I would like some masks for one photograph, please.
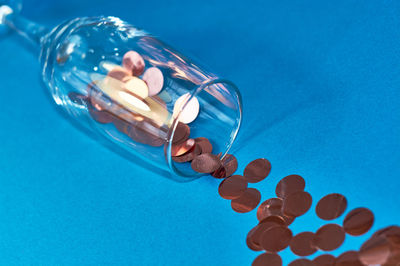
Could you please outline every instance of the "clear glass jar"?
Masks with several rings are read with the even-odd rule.
[[[191,180],[202,175],[191,170],[190,163],[178,163],[172,160],[171,150],[176,129],[193,98],[197,99],[200,107],[198,115],[194,121],[189,123],[190,131],[190,138],[204,137],[209,139],[213,146],[213,153],[225,155],[230,148],[238,132],[242,117],[242,107],[240,93],[234,84],[213,74],[151,35],[128,24],[115,17],[78,18],[61,24],[50,31],[27,20],[14,13],[5,17],[5,24],[21,32],[26,37],[40,46],[40,59],[43,69],[43,78],[57,104],[67,111],[73,119],[88,129],[91,135],[96,134],[123,154],[136,163],[154,166],[170,173],[170,177],[179,181]],[[161,91],[153,95],[137,88],[143,85],[144,74],[150,68],[161,70],[163,83]],[[144,69],[134,75],[126,77],[124,73],[124,55],[132,52],[144,60]],[[175,102],[181,97],[179,106],[175,106]],[[134,88],[132,92],[130,85]]]

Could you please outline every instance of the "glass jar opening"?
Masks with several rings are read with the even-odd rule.
[[[240,93],[237,87],[230,81],[223,79],[213,79],[202,83],[186,100],[182,107],[174,119],[168,135],[168,139],[165,145],[165,154],[167,162],[170,168],[175,174],[184,178],[183,181],[189,181],[204,175],[196,172],[191,168],[190,162],[176,162],[172,153],[173,145],[173,141],[177,128],[178,124],[182,120],[182,116],[190,101],[195,98],[198,100],[200,108],[199,113],[195,120],[187,125],[190,127],[190,139],[204,138],[208,139],[213,146],[212,153],[219,156],[222,159],[229,151],[238,133],[241,124],[242,114],[242,102]]]

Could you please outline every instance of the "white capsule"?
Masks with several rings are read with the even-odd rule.
[[[188,102],[182,111],[181,110],[183,106],[186,102],[191,96],[188,92],[177,99],[175,103],[173,112],[174,118],[178,117],[179,115],[179,121],[183,123],[188,124],[194,121],[198,115],[199,113],[200,107],[198,99],[194,97]]]

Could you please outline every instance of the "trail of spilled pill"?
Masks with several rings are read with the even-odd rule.
[[[315,232],[305,231],[294,236],[289,228],[296,218],[306,214],[312,206],[312,195],[305,191],[306,185],[304,178],[298,175],[289,175],[280,180],[276,187],[276,197],[268,199],[260,204],[261,194],[257,189],[248,187],[249,183],[256,183],[265,179],[271,171],[271,165],[269,161],[263,158],[254,160],[246,166],[242,175],[235,174],[238,167],[237,159],[232,155],[227,155],[221,161],[219,156],[211,154],[212,146],[209,140],[202,138],[207,145],[207,153],[202,153],[201,146],[191,158],[191,165],[194,170],[201,173],[209,173],[214,177],[223,179],[218,188],[219,195],[224,199],[230,200],[232,209],[239,213],[247,213],[258,207],[257,214],[258,224],[248,232],[246,240],[248,247],[255,251],[265,251],[253,261],[252,266],[282,266],[282,259],[278,253],[287,248],[300,258],[290,263],[289,266],[325,266],[336,265],[340,266],[373,265],[396,266],[400,265],[400,226],[393,226],[382,229],[377,232],[356,251],[346,252],[336,258],[332,255],[326,254],[321,255],[312,260],[306,258],[319,250],[329,252],[337,249],[342,245],[347,234],[353,236],[359,236],[368,232],[374,224],[374,215],[368,208],[356,208],[349,212],[345,217],[342,224],[326,223]],[[337,193],[331,193],[318,201],[315,211],[317,216],[322,220],[329,221],[336,219],[344,214],[348,205],[346,197]],[[187,154],[194,154],[194,148]],[[174,159],[180,162],[179,156]]]
[[[268,199],[260,204],[261,194],[257,189],[248,187],[249,183],[256,183],[265,179],[271,171],[271,163],[266,159],[262,158],[254,160],[246,166],[242,175],[235,174],[238,167],[238,160],[232,155],[227,155],[221,161],[219,156],[211,154],[212,146],[209,140],[202,138],[203,142],[207,144],[207,152],[203,154],[200,144],[198,140],[192,150],[186,154],[173,158],[179,162],[191,162],[192,169],[201,173],[210,173],[213,177],[223,179],[218,188],[219,195],[224,199],[230,200],[232,209],[239,213],[247,213],[258,207],[257,214],[258,223],[247,235],[246,242],[249,248],[255,251],[265,251],[254,259],[252,266],[282,266],[282,259],[278,253],[287,248],[300,258],[291,262],[288,266],[346,266],[369,265],[400,266],[400,226],[392,226],[382,229],[377,232],[356,251],[348,251],[337,257],[327,253],[319,256],[311,260],[306,258],[319,250],[329,252],[337,249],[342,245],[347,234],[353,236],[359,236],[368,232],[374,224],[374,215],[368,208],[357,208],[350,211],[345,217],[342,224],[328,223],[319,228],[316,232],[306,231],[293,236],[289,226],[299,217],[307,213],[312,205],[312,195],[305,191],[306,183],[303,177],[296,175],[289,175],[280,180],[276,187],[276,197]],[[322,220],[329,221],[336,219],[344,214],[348,205],[346,197],[337,193],[332,193],[319,200],[315,210],[317,216]],[[181,160],[181,156],[188,160]]]
[[[306,186],[305,180],[300,175],[289,175],[281,180],[276,187],[276,198],[270,198],[260,204],[257,210],[257,218],[259,223],[248,233],[246,241],[249,248],[255,251],[266,251],[254,259],[252,266],[266,265],[271,266],[279,266],[283,264],[278,252],[288,248],[300,258],[290,263],[289,266],[328,266],[332,265],[343,266],[370,265],[400,266],[400,226],[391,226],[378,231],[356,251],[349,251],[344,253],[336,258],[332,255],[328,254],[321,255],[312,260],[305,258],[320,250],[329,252],[337,249],[342,245],[347,234],[353,236],[359,236],[368,232],[374,224],[374,215],[368,208],[357,208],[350,211],[345,217],[341,225],[330,223],[324,225],[315,232],[305,231],[294,236],[288,226],[298,217],[302,216],[310,210],[312,203],[312,196],[304,190]],[[245,193],[250,190],[255,192],[255,188],[247,188],[248,182],[257,182],[266,178],[271,170],[271,165],[267,159],[257,159],[247,165],[242,175],[233,175],[224,179],[219,186],[219,193],[222,198],[231,200],[233,210],[239,212],[249,212],[257,207],[261,197],[259,192]],[[348,203],[346,197],[337,193],[332,193],[319,200],[316,207],[316,214],[321,220],[330,221],[338,218],[345,213]],[[235,201],[243,202],[239,211],[235,205]]]
[[[280,180],[276,187],[276,196],[261,203],[261,192],[247,185],[260,182],[268,176],[271,170],[271,163],[262,157],[251,162],[245,167],[243,174],[237,174],[238,162],[235,156],[229,154],[221,158],[221,154],[215,155],[210,141],[205,137],[190,138],[190,128],[187,124],[192,122],[199,113],[199,104],[195,97],[181,113],[181,118],[176,127],[172,141],[171,153],[173,161],[177,163],[190,163],[192,169],[199,173],[209,174],[216,178],[223,179],[218,188],[218,193],[223,199],[230,200],[233,211],[240,213],[246,213],[258,208],[256,213],[258,224],[248,232],[246,243],[252,251],[265,251],[254,259],[252,266],[282,266],[282,260],[278,252],[288,248],[299,258],[289,264],[291,266],[344,266],[371,265],[400,266],[400,227],[395,225],[379,230],[357,250],[348,251],[336,257],[327,253],[310,260],[306,258],[320,250],[328,252],[339,248],[343,243],[347,235],[359,236],[368,232],[374,224],[374,214],[368,208],[357,208],[350,211],[345,217],[342,224],[327,223],[314,232],[306,231],[293,236],[289,226],[299,217],[307,213],[311,208],[313,199],[310,193],[305,191],[306,181],[300,175],[289,175]],[[116,129],[126,135],[134,141],[152,146],[162,146],[168,141],[148,129],[149,125],[160,128],[154,118],[136,114],[134,108],[126,103],[122,105],[117,92],[131,93],[131,96],[143,101],[157,112],[157,117],[161,117],[166,104],[158,95],[164,86],[164,79],[162,71],[156,67],[145,68],[146,64],[141,55],[134,51],[128,51],[123,58],[122,66],[115,66],[101,83],[95,80],[87,86],[87,96],[76,92],[69,93],[69,98],[73,103],[86,106],[89,114],[95,121],[101,124],[113,123]],[[319,200],[315,210],[318,217],[326,221],[337,219],[345,213],[348,203],[345,196],[337,193],[332,193]],[[178,112],[187,95],[183,95],[175,103],[174,112]],[[110,102],[115,101],[111,109]]]

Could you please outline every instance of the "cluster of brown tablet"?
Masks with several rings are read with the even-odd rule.
[[[244,171],[243,175],[231,175],[235,172],[230,171],[231,176],[229,176],[220,183],[218,191],[220,196],[225,199],[231,200],[231,206],[233,210],[239,213],[245,213],[250,211],[256,208],[260,202],[261,198],[261,193],[257,189],[248,187],[248,183],[256,183],[262,180],[268,176],[271,169],[271,165],[269,161],[265,159],[261,158],[253,161],[247,165]],[[225,158],[234,158],[233,154]],[[235,165],[237,169],[237,162],[235,158],[236,163]]]
[[[259,204],[257,211],[257,218],[259,222],[248,234],[246,240],[248,247],[255,251],[265,251],[254,260],[252,266],[282,266],[282,260],[278,252],[289,247],[294,254],[301,257],[288,265],[293,266],[346,266],[369,265],[400,266],[400,227],[392,226],[381,230],[374,234],[371,239],[364,243],[359,251],[348,251],[337,257],[329,254],[323,254],[311,260],[306,258],[319,250],[327,252],[332,251],[340,247],[343,243],[347,234],[353,236],[359,236],[368,232],[374,224],[374,215],[368,208],[355,208],[345,216],[342,225],[331,223],[322,226],[315,232],[306,231],[293,236],[292,231],[288,228],[296,219],[309,211],[312,205],[312,196],[304,190],[306,186],[305,180],[300,175],[290,175],[280,180],[276,187],[276,197],[268,199],[259,205],[262,195],[257,189],[248,187],[248,183],[256,183],[266,178],[272,169],[269,161],[262,158],[254,160],[247,165],[242,175],[233,175],[237,169],[238,163],[234,155],[227,155],[220,161],[220,156],[211,154],[212,146],[209,140],[204,138],[189,139],[190,129],[185,125],[180,125],[179,134],[175,138],[192,142],[184,154],[173,158],[179,162],[190,162],[194,170],[201,173],[208,173],[217,178],[226,178],[220,183],[218,191],[222,198],[230,200],[232,209],[239,213],[245,213],[255,209]],[[320,199],[316,206],[315,212],[319,218],[326,221],[332,221],[343,215],[347,208],[348,203],[346,197],[337,193],[332,193]],[[181,141],[177,143],[186,143]]]
[[[371,211],[365,208],[357,208],[348,213],[344,220],[342,225],[333,223],[329,223],[321,227],[315,232],[305,231],[294,236],[288,226],[298,217],[304,214],[311,208],[312,202],[312,198],[310,194],[304,191],[305,186],[305,182],[303,178],[297,175],[291,175],[282,179],[278,184],[276,188],[276,192],[277,198],[268,199],[259,206],[257,213],[259,224],[249,232],[247,239],[247,243],[250,249],[257,251],[264,250],[267,252],[258,256],[253,262],[253,266],[266,265],[274,266],[283,264],[278,252],[289,247],[294,254],[302,258],[295,260],[288,265],[293,266],[301,266],[338,265],[342,266],[351,265],[357,265],[356,262],[362,262],[361,257],[350,257],[347,253],[337,258],[328,254],[321,255],[312,260],[305,258],[315,253],[319,250],[324,251],[332,251],[340,247],[343,243],[345,239],[346,233],[353,236],[358,236],[368,232],[372,226],[374,221],[374,217]],[[319,218],[323,220],[330,221],[339,218],[345,211],[347,207],[347,199],[341,194],[333,193],[322,198],[317,204],[316,209],[316,213]]]
[[[171,155],[173,160],[180,163],[191,162],[194,158],[203,154],[211,154],[213,147],[208,139],[201,137],[194,139],[190,138],[190,127],[184,123],[178,122],[172,141],[171,150]],[[204,168],[202,172],[206,173]],[[210,165],[206,166],[210,168]]]
[[[389,226],[374,233],[372,237],[363,244],[358,254],[361,262],[365,265],[377,265],[396,266],[400,265],[400,226]]]
[[[217,155],[213,154],[212,155],[213,147],[210,141],[206,137],[190,138],[190,127],[184,123],[178,122],[177,126],[175,130],[171,146],[171,152],[172,160],[179,163],[190,163],[193,170],[199,173],[210,174],[217,178],[223,178],[230,177],[236,170],[238,166],[237,159],[232,155],[227,155],[221,160],[221,153]]]
[[[373,236],[362,245],[359,251],[354,250],[345,252],[336,258],[329,254],[320,255],[313,260],[309,260],[305,258],[298,259],[290,263],[289,266],[364,266],[371,265],[392,266],[400,266],[400,226],[389,226],[374,233]],[[367,224],[356,226],[358,219],[369,219],[370,215],[369,211],[363,208],[358,209],[354,210],[345,217],[345,222],[350,223],[350,231],[346,231],[346,233],[360,234],[366,230]],[[283,265],[280,257],[275,254],[269,253],[265,253],[256,258],[252,265],[266,265],[270,266],[279,265]],[[350,221],[353,215],[360,215],[355,221]],[[343,233],[341,236],[330,236],[336,239],[343,237]],[[343,229],[346,230],[346,224],[344,223]],[[363,218],[364,214],[367,217]]]
[[[320,255],[311,261],[305,257],[315,254],[318,250],[328,252],[339,248],[343,243],[347,234],[353,236],[359,236],[368,232],[374,224],[374,215],[368,208],[356,208],[349,212],[344,219],[342,225],[329,223],[321,227],[315,232],[306,231],[293,236],[292,231],[288,228],[296,218],[305,214],[312,207],[312,197],[309,193],[304,191],[306,184],[305,180],[299,175],[289,175],[281,180],[276,187],[276,198],[271,198],[261,203],[257,210],[257,218],[259,222],[248,234],[246,241],[249,248],[255,251],[265,250],[266,252],[258,256],[253,262],[253,266],[267,265],[272,266],[281,266],[282,262],[279,252],[289,247],[293,253],[301,258],[291,262],[289,266],[346,266],[369,265],[400,266],[400,226],[392,226],[381,230],[374,234],[371,239],[364,243],[359,251],[352,251],[346,252],[336,258],[329,254]],[[225,199],[230,199],[233,210],[241,213],[250,211],[257,207],[262,195],[256,189],[247,187],[248,183],[256,183],[267,177],[271,169],[271,165],[267,159],[256,159],[247,165],[242,176],[238,175],[231,176],[222,181],[219,187],[219,195]],[[347,210],[347,198],[340,194],[334,193],[326,196],[319,200],[315,210],[318,217],[323,220],[330,221],[338,218]]]

